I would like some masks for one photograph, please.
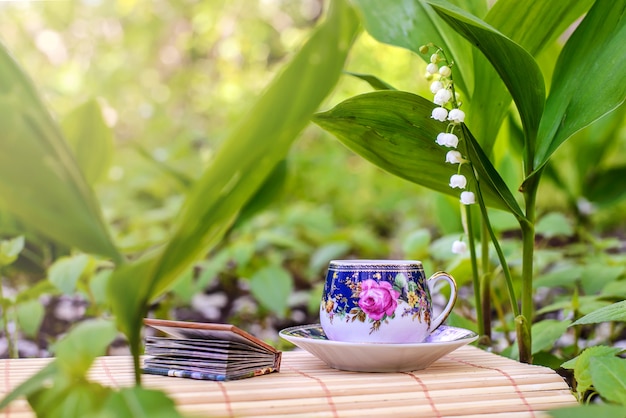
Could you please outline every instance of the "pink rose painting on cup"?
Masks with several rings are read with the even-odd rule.
[[[379,330],[389,319],[393,319],[397,315],[410,318],[414,321],[423,322],[430,326],[432,312],[430,308],[430,294],[426,285],[409,271],[382,271],[378,265],[376,269],[355,271],[332,271],[332,280],[327,281],[322,306],[321,314],[326,316],[329,322],[337,321],[350,322],[358,321],[371,324],[370,334]],[[417,275],[424,275],[421,270]]]
[[[379,320],[386,316],[392,316],[398,304],[398,299],[401,293],[393,288],[389,282],[381,282],[379,283],[374,280],[368,279],[361,283],[361,290],[359,297],[358,305],[368,317],[374,320]]]

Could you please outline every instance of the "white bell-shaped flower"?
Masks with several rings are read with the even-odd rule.
[[[442,106],[449,102],[452,97],[452,94],[450,90],[443,88],[441,89],[440,89],[435,93],[434,100],[433,100],[435,104]]]
[[[440,133],[437,137],[436,142],[438,145],[445,146],[451,148],[456,148],[458,144],[459,140],[457,136],[455,134],[449,133]]]
[[[431,116],[431,118],[435,119],[442,122],[445,122],[447,117],[448,117],[448,110],[443,107],[438,107],[433,109]]]
[[[436,64],[432,63],[429,63],[426,68],[426,72],[430,74],[434,74],[438,72],[438,68]]]
[[[435,81],[431,84],[430,89],[430,90],[432,94],[436,94],[440,89],[444,88],[443,83],[440,81]]]
[[[451,122],[458,123],[463,123],[465,118],[465,114],[462,110],[458,109],[452,109],[449,113],[448,118]]]
[[[464,241],[457,240],[453,242],[451,250],[453,254],[459,254],[461,255],[466,253],[467,251],[467,245]]]
[[[465,176],[460,174],[456,174],[451,176],[449,186],[452,188],[456,188],[465,189],[465,188],[467,184],[467,180]]]
[[[460,198],[460,202],[465,205],[469,205],[477,203],[476,202],[474,193],[470,191],[465,191],[461,193]]]
[[[449,163],[454,164],[458,164],[464,162],[462,155],[459,151],[453,150],[449,151],[446,155],[446,162]]]

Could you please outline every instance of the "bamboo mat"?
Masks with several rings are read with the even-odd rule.
[[[548,368],[522,364],[467,345],[447,355],[425,370],[399,373],[362,373],[333,370],[305,351],[284,352],[280,373],[227,382],[217,382],[148,375],[143,376],[145,386],[165,391],[173,398],[184,415],[202,417],[355,417],[378,416],[409,417],[496,417],[509,418],[546,416],[540,412],[553,408],[576,405],[576,400],[560,376]],[[130,357],[99,357],[90,372],[90,378],[103,384],[115,387],[131,386],[134,382]],[[4,394],[45,365],[50,359],[22,359],[18,360],[0,360],[0,396]],[[0,412],[0,417],[20,418],[34,416],[25,400],[19,399]]]

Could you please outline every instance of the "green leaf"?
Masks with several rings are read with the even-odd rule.
[[[590,368],[593,385],[599,394],[606,400],[626,406],[626,359],[614,357],[593,357],[590,361]]]
[[[111,277],[108,292],[111,304],[121,330],[127,334],[133,355],[139,355],[141,323],[149,302],[171,286],[181,273],[219,241],[234,222],[240,209],[248,202],[274,168],[286,155],[291,144],[309,121],[313,113],[333,87],[338,79],[352,42],[358,30],[358,20],[352,8],[344,1],[333,1],[325,22],[318,27],[311,37],[274,81],[219,149],[211,165],[194,185],[176,222],[172,239],[166,245],[125,268],[118,268]]]
[[[593,172],[585,182],[583,194],[586,198],[595,205],[607,206],[616,204],[626,198],[626,165],[612,167],[599,171]]]
[[[18,257],[20,252],[24,249],[24,236],[19,236],[12,239],[0,241],[0,267],[9,265],[15,261]]]
[[[623,350],[619,348],[604,346],[598,346],[585,349],[580,355],[573,359],[562,364],[561,367],[568,369],[574,369],[574,374],[576,381],[576,388],[579,398],[593,385],[591,374],[590,363],[592,358],[605,357],[614,357]]]
[[[344,73],[360,79],[366,82],[373,88],[376,90],[398,90],[394,88],[394,87],[375,76],[368,74],[364,74],[352,72],[344,71]]]
[[[21,331],[26,335],[32,338],[36,338],[45,315],[45,309],[42,303],[38,300],[29,300],[16,305],[16,315]]]
[[[546,349],[552,347],[557,340],[566,332],[570,324],[569,320],[560,321],[556,320],[544,320],[532,325],[531,329],[532,335],[532,354],[533,354]]]
[[[97,319],[83,321],[75,326],[67,335],[54,346],[54,352],[60,369],[69,376],[84,377],[85,373],[89,370],[94,359],[98,356],[105,355],[108,347],[117,335],[117,331],[112,321]]]
[[[596,262],[588,264],[584,267],[581,282],[583,289],[586,294],[594,294],[600,292],[603,287],[604,287],[609,283],[617,281],[621,277],[623,276],[626,271],[626,266],[622,265],[608,265],[605,263]]]
[[[124,388],[117,392],[112,393],[104,405],[102,410],[108,413],[96,418],[115,417],[154,418],[178,418],[183,416],[177,411],[173,400],[164,393],[157,390],[147,389],[138,386],[131,388]]]
[[[471,161],[478,174],[479,181],[481,182],[481,191],[484,195],[485,185],[487,186],[486,190],[493,190],[507,207],[508,210],[519,220],[525,218],[524,214],[518,204],[508,187],[495,168],[494,168],[489,159],[469,130],[466,125],[462,125],[464,136],[467,140],[468,150],[468,154]]]
[[[364,94],[348,99],[329,111],[318,114],[314,117],[313,121],[333,134],[350,149],[381,168],[397,176],[437,191],[458,197],[459,192],[449,187],[450,176],[457,173],[458,166],[445,163],[447,149],[436,144],[435,140],[438,134],[445,131],[446,124],[430,118],[434,104],[419,96],[410,93],[397,91],[379,91]],[[471,157],[480,178],[484,180],[481,191],[488,205],[521,215],[521,211],[512,195],[489,161],[472,140],[468,130],[464,128],[468,141]],[[470,180],[473,176],[470,166],[465,164],[460,167],[462,173]]]
[[[547,412],[548,415],[554,418],[587,418],[591,417],[614,418],[623,418],[626,414],[626,406],[613,405],[607,404],[603,404],[601,405],[583,405],[575,407],[562,408],[558,409],[552,409]]]
[[[564,214],[557,212],[552,212],[541,217],[535,226],[536,232],[537,234],[542,235],[547,238],[560,237],[571,237],[574,233],[574,231],[570,221]]]
[[[355,4],[360,10],[364,27],[374,38],[382,42],[405,48],[414,52],[424,59],[429,59],[428,55],[419,54],[419,47],[430,42],[444,48],[449,59],[454,62],[458,70],[454,75],[455,82],[458,88],[470,96],[473,88],[472,55],[470,45],[460,36],[447,28],[447,26],[428,4],[419,0],[386,0],[383,8],[378,0],[355,0]],[[463,0],[455,2],[466,9],[481,15],[486,11],[485,2],[473,0]]]
[[[538,2],[534,0],[498,0],[484,18],[485,22],[495,28],[534,56],[550,44],[577,18],[590,7],[592,0],[563,0],[556,2]],[[471,97],[466,122],[472,129],[483,148],[489,155],[500,129],[503,119],[510,109],[511,96],[495,70],[483,56],[476,52],[473,59],[474,63],[475,94]]]
[[[72,294],[76,289],[77,282],[89,264],[90,260],[89,256],[85,254],[80,254],[72,257],[62,257],[58,259],[54,263],[48,270],[48,280],[52,283],[65,294]]]
[[[538,2],[534,0],[501,0],[496,2],[485,17],[485,21],[499,30],[520,45],[534,56],[551,44],[578,18],[584,14],[591,6],[595,0],[561,0],[557,2]]]
[[[621,301],[600,309],[582,317],[576,321],[571,325],[578,325],[599,323],[613,321],[626,322],[626,301]]]
[[[112,392],[111,388],[102,386],[101,384],[89,382],[83,379],[79,379],[72,381],[65,378],[65,376],[58,376],[53,383],[52,387],[44,388],[30,395],[28,400],[38,417],[46,418],[65,417],[94,417],[101,409],[104,402]]]
[[[569,39],[560,55],[554,73],[550,94],[547,100],[538,135],[534,163],[535,170],[539,170],[562,143],[576,132],[618,107],[626,99],[626,72],[621,70],[626,66],[626,56],[623,52],[623,46],[626,42],[626,26],[624,18],[625,0],[608,2],[597,1]]]
[[[580,280],[582,276],[582,268],[578,265],[565,265],[547,273],[539,276],[536,279],[533,283],[533,287],[537,288],[542,287],[546,287],[551,288],[559,286],[573,288],[576,284],[576,282]]]
[[[456,31],[462,35],[481,51],[490,62],[507,88],[517,106],[528,143],[526,147],[535,148],[534,141],[543,109],[545,97],[545,88],[542,74],[537,64],[529,53],[517,44],[497,30],[483,21],[459,8],[455,7],[444,1],[438,0],[428,0],[428,2],[447,23]],[[484,90],[474,94],[485,94]]]
[[[534,354],[553,346],[556,341],[567,331],[570,321],[547,320],[543,320],[532,325],[531,330],[531,354]],[[518,342],[516,341],[512,347],[511,352],[511,357],[517,360],[519,355]],[[523,318],[521,315],[519,318]]]
[[[285,189],[285,185],[288,177],[288,167],[287,160],[285,159],[279,162],[256,192],[245,205],[240,212],[235,225],[241,224],[255,215],[265,209],[281,195]]]
[[[76,108],[62,120],[61,127],[66,138],[73,151],[76,160],[88,183],[93,184],[104,176],[109,168],[113,153],[113,135],[109,126],[105,123],[100,106],[96,100],[90,100]]]
[[[100,270],[93,276],[89,282],[89,288],[94,302],[99,306],[105,305],[107,301],[106,293],[110,277],[112,273],[112,270]]]
[[[118,262],[122,262],[122,257],[117,250],[104,223],[100,208],[93,192],[87,183],[60,129],[43,104],[31,82],[2,45],[0,45],[0,125],[2,129],[0,144],[0,208],[6,210],[31,228],[52,239],[65,245],[109,257]]]
[[[256,272],[250,279],[250,290],[253,296],[267,309],[276,313],[279,317],[284,318],[288,307],[288,299],[293,290],[293,281],[290,273],[280,266],[276,265],[272,265],[264,268]]]
[[[358,21],[352,9],[344,1],[335,1],[326,20],[312,36],[281,74],[275,80],[218,151],[212,163],[195,185],[179,216],[175,232],[159,260],[154,276],[155,280],[151,296],[160,294],[182,270],[206,249],[217,242],[232,223],[237,213],[257,190],[279,162],[285,157],[291,144],[309,121],[313,113],[337,81],[358,26]]]
[[[610,302],[604,300],[598,299],[598,296],[580,296],[574,301],[570,294],[562,299],[550,304],[545,305],[536,311],[538,315],[539,315],[560,310],[567,312],[572,312],[577,311],[582,314],[589,313],[597,309],[610,305]],[[574,306],[576,301],[578,306]]]
[[[594,346],[585,349],[580,355],[563,363],[560,367],[567,369],[575,369],[579,361],[581,361],[579,368],[581,371],[588,370],[588,362],[591,357],[604,356],[614,356],[618,354],[624,350],[620,347],[600,346]],[[585,360],[581,360],[582,358],[586,358]]]

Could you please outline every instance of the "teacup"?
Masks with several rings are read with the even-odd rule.
[[[321,325],[328,339],[336,341],[371,343],[421,343],[446,320],[456,301],[457,288],[454,279],[445,272],[439,272],[426,279],[421,261],[409,260],[332,260],[329,264],[320,309],[320,319]],[[450,286],[450,297],[442,313],[433,319],[432,301],[429,286],[440,280],[446,280]]]

